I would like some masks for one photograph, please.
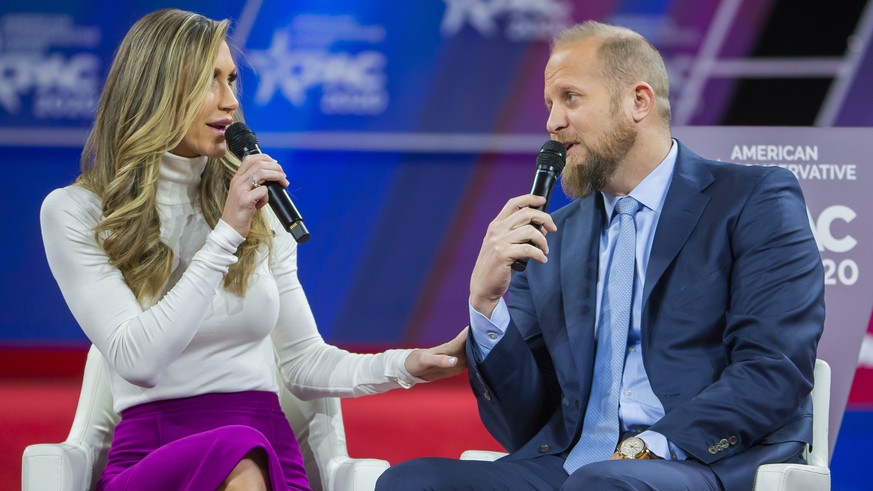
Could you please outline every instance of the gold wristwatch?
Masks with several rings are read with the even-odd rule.
[[[646,459],[650,458],[651,454],[644,440],[637,437],[631,437],[626,439],[619,444],[618,451],[619,457],[622,459]]]

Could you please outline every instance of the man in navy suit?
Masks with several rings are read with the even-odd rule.
[[[546,200],[530,195],[512,198],[489,226],[470,283],[471,334],[467,347],[470,378],[484,425],[511,454],[495,462],[419,459],[392,467],[379,481],[378,489],[627,489],[752,490],[756,468],[765,463],[802,461],[802,450],[812,439],[810,394],[817,346],[824,320],[823,271],[797,181],[791,173],[778,167],[742,166],[703,159],[671,137],[667,74],[661,56],[641,35],[623,28],[588,21],[558,35],[545,71],[545,99],[549,112],[547,127],[551,137],[567,146],[567,164],[561,184],[575,201],[551,215],[534,209]],[[517,260],[531,259],[525,272],[513,274],[510,266]],[[610,356],[617,361],[617,371],[609,367]]]

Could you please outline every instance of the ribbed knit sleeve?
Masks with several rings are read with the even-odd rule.
[[[83,188],[72,186],[54,191],[43,201],[40,217],[42,233],[49,266],[73,315],[88,337],[103,354],[111,368],[127,381],[142,387],[154,387],[168,365],[180,355],[194,336],[230,266],[236,262],[234,252],[244,239],[229,226],[222,221],[209,233],[203,246],[193,257],[190,264],[178,280],[162,298],[147,308],[142,307],[126,283],[120,271],[109,264],[109,259],[95,240],[94,229],[100,218],[100,206],[96,196]]]
[[[412,376],[405,368],[405,361],[411,349],[390,350],[377,354],[354,354],[326,343],[318,332],[314,318],[297,274],[297,246],[290,234],[281,231],[281,226],[276,223],[273,229],[278,230],[270,266],[279,290],[280,300],[280,311],[277,324],[272,334],[274,345],[278,354],[284,385],[297,396],[303,399],[332,396],[337,397],[354,397],[382,392],[399,387],[408,388],[424,380]]]

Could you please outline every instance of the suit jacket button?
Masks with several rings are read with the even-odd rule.
[[[550,445],[546,444],[541,444],[538,448],[538,452],[541,453],[545,453],[549,451],[550,451]]]
[[[734,445],[736,444],[738,440],[736,436],[730,436],[728,439],[730,445]]]
[[[723,439],[718,443],[717,447],[719,451],[723,451],[729,447],[729,443],[727,439]]]
[[[476,371],[476,376],[478,380],[482,387],[482,393],[484,398],[490,402],[491,398],[489,391],[487,387],[489,387],[485,383],[480,373]]]
[[[708,448],[708,452],[711,454],[715,455],[718,451],[715,446],[711,446]]]

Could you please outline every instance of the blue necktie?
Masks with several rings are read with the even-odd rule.
[[[635,268],[636,231],[634,217],[640,205],[634,198],[628,196],[619,200],[615,208],[619,221],[619,231],[608,267],[607,278],[601,308],[598,330],[597,350],[595,359],[592,385],[583,424],[582,435],[564,463],[564,468],[570,475],[580,467],[590,463],[607,460],[614,452],[619,439],[619,398],[630,324]]]

